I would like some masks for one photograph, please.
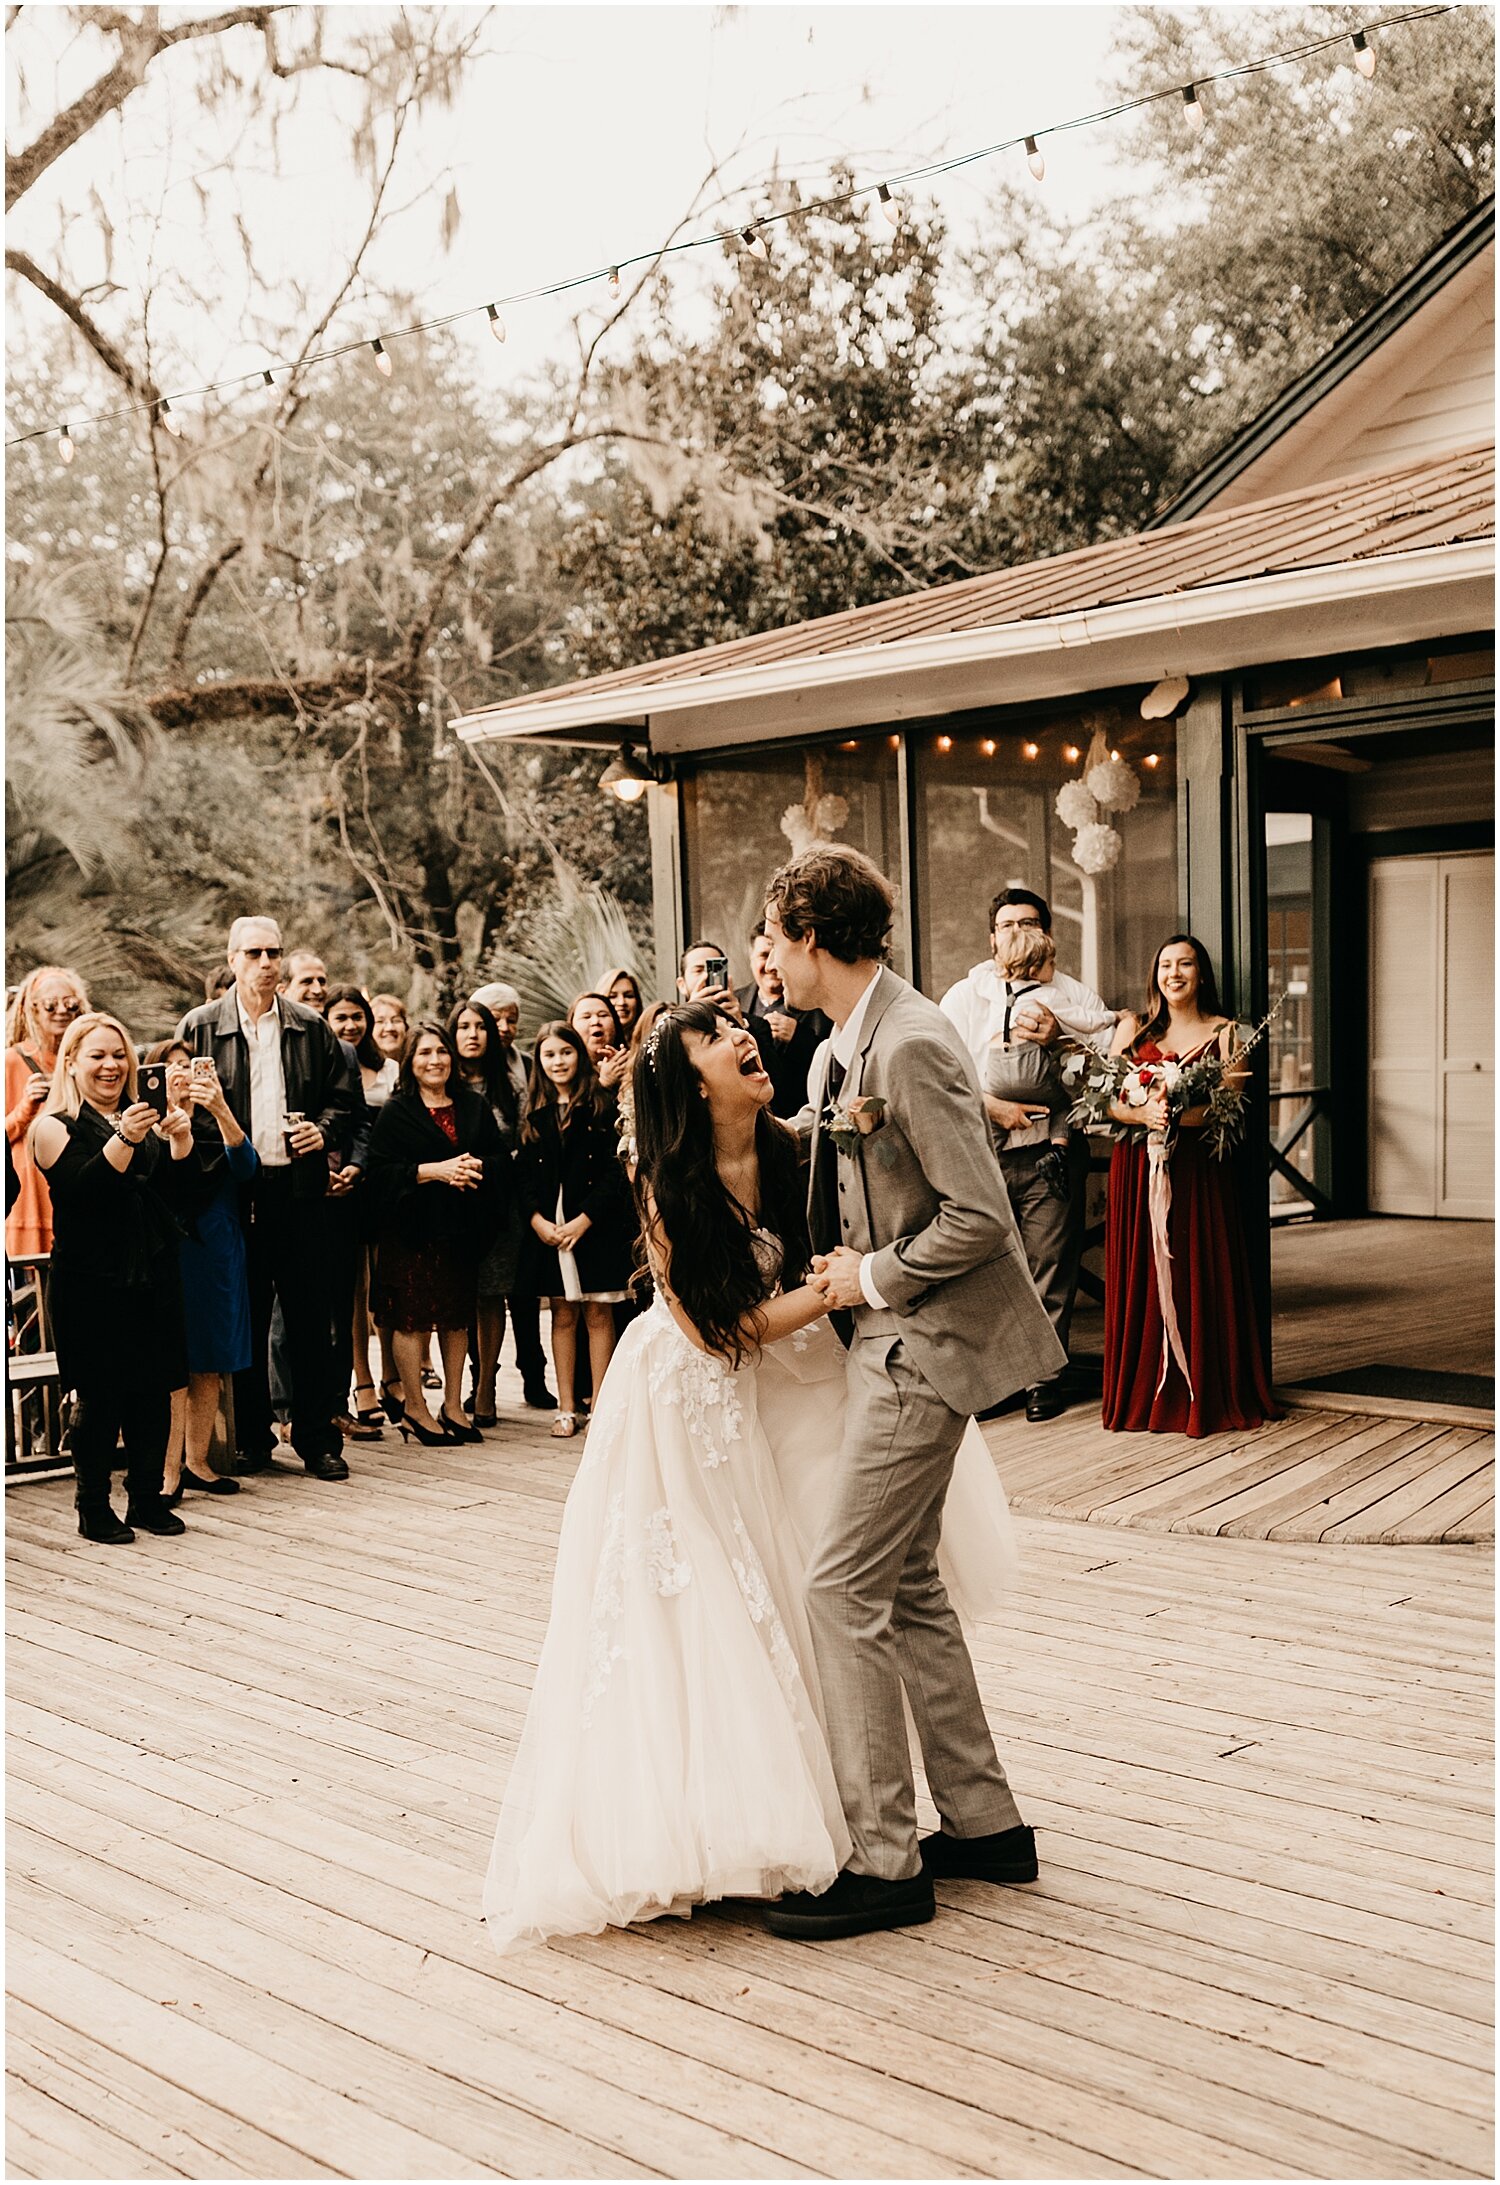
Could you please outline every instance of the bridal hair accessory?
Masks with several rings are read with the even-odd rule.
[[[643,1054],[648,1065],[654,1070],[657,1065],[657,1053],[669,1025],[669,1016],[665,1012],[653,1026],[643,1045]]]

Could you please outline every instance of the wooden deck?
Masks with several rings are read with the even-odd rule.
[[[1492,1431],[1438,1422],[1299,1409],[1252,1432],[1234,1431],[1193,1441],[1185,1435],[1107,1434],[1100,1425],[1097,1404],[1078,1403],[1059,1420],[1031,1425],[1014,1412],[984,1428],[1015,1511],[1149,1531],[1330,1543],[1494,1543],[1495,1439]]]
[[[578,1445],[549,1444],[513,1413],[478,1450],[359,1452],[345,1487],[278,1474],[225,1503],[192,1503],[187,1538],[104,1551],[77,1541],[64,1484],[27,1483],[9,1493],[9,2174],[40,2177],[1482,2177],[1491,2175],[1489,1638],[1493,1557],[1475,1548],[1307,1546],[1023,1520],[1024,1576],[1008,1614],[981,1629],[975,1651],[997,1734],[1041,1844],[1043,1880],[1026,1891],[947,1884],[931,1927],[815,1948],[775,1942],[744,1907],[498,1960],[477,1917],[489,1837],[546,1617],[553,1541]]]

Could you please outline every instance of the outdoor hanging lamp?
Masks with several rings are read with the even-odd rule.
[[[626,805],[638,803],[655,779],[650,767],[638,759],[630,742],[626,740],[600,778],[599,788]]]
[[[495,305],[491,303],[486,308],[490,331],[496,341],[503,344],[507,337],[507,328]]]
[[[893,229],[899,229],[902,217],[900,204],[893,196],[888,184],[882,183],[877,188],[877,201],[886,220]]]
[[[386,378],[391,378],[393,369],[392,361],[381,339],[377,337],[370,344],[377,370]]]
[[[1046,170],[1045,159],[1038,146],[1037,138],[1033,135],[1027,135],[1024,141],[1028,167],[1034,178],[1039,182],[1044,179]]]
[[[1184,105],[1185,118],[1190,131],[1195,134],[1201,133],[1205,124],[1205,115],[1197,84],[1191,84],[1183,88],[1182,94]]]
[[[1352,34],[1351,42],[1354,52],[1354,64],[1359,73],[1367,80],[1373,78],[1376,67],[1376,54],[1363,29]]]
[[[75,454],[75,447],[68,427],[65,423],[61,429],[57,451],[60,460],[65,467],[72,464]]]

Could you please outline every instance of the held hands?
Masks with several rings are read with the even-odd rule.
[[[483,1180],[484,1169],[482,1159],[468,1153],[459,1153],[451,1158],[433,1165],[432,1172],[436,1180],[460,1190],[477,1189]]]
[[[348,1165],[342,1168],[331,1172],[329,1184],[329,1197],[341,1197],[347,1195],[361,1179],[362,1172],[356,1165]]]
[[[866,1303],[860,1280],[860,1268],[863,1255],[849,1246],[839,1245],[831,1254],[813,1256],[808,1282],[823,1298],[827,1310],[851,1310]]]
[[[555,1248],[572,1250],[591,1226],[591,1218],[585,1214],[578,1214],[562,1225],[554,1225]]]

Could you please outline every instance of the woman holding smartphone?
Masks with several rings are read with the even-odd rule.
[[[259,1159],[228,1105],[211,1056],[190,1057],[182,1085],[174,1070],[169,1076],[169,1092],[175,1100],[185,1094],[195,1118],[206,1117],[216,1130],[218,1143],[198,1138],[200,1175],[188,1234],[180,1246],[188,1375],[185,1394],[174,1398],[174,1432],[168,1451],[164,1485],[168,1500],[175,1503],[186,1489],[223,1496],[240,1492],[238,1480],[214,1474],[209,1458],[224,1376],[248,1369],[254,1357],[244,1237],[239,1211],[240,1190],[253,1179]]]
[[[86,1540],[114,1545],[131,1542],[136,1527],[164,1536],[186,1530],[161,1494],[173,1390],[187,1380],[178,1251],[194,1148],[187,1109],[169,1102],[163,1115],[139,1097],[137,1058],[128,1034],[114,1017],[89,1011],[76,1019],[62,1038],[47,1108],[31,1128],[31,1149],[50,1189],[53,1213],[52,1312],[60,1382],[78,1397],[70,1444],[76,1477],[79,1531]],[[124,1436],[129,1513],[123,1523],[110,1506],[116,1444]]]

